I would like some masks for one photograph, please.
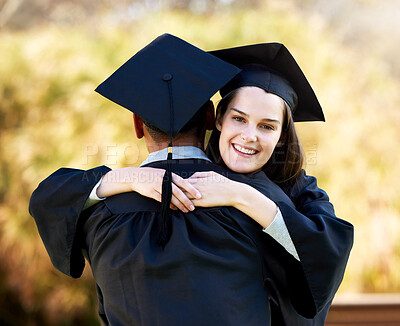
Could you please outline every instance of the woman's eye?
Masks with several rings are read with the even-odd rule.
[[[269,125],[262,125],[261,128],[263,129],[270,130],[274,130],[274,127]]]
[[[240,117],[233,117],[233,120],[240,122],[244,122],[244,118]]]

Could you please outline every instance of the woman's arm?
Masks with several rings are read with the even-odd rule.
[[[201,199],[192,199],[195,206],[209,207],[218,206],[231,206],[241,211],[255,221],[262,227],[264,232],[268,234],[286,250],[291,255],[297,260],[300,260],[294,244],[291,238],[281,213],[278,207],[273,200],[253,187],[244,183],[231,180],[215,172],[196,172],[192,177],[188,179],[202,194]]]
[[[146,167],[127,167],[109,171],[109,172],[104,175],[96,192],[98,197],[101,198],[109,197],[117,194],[134,191],[139,193],[144,196],[154,199],[161,202],[162,181],[165,173],[165,169],[161,169]],[[190,210],[194,210],[194,206],[191,200],[185,195],[183,191],[187,192],[192,198],[200,198],[201,196],[199,191],[194,187],[188,181],[173,173],[172,174],[172,191],[171,208],[175,209],[179,209],[184,212],[188,212]]]
[[[128,168],[112,170],[104,165],[87,171],[77,169],[61,168],[42,181],[32,195],[29,204],[29,212],[34,218],[43,241],[48,251],[54,266],[67,275],[78,277],[83,269],[84,261],[80,250],[74,250],[79,230],[79,224],[85,208],[88,198],[94,187],[101,181],[97,191],[99,197],[108,197],[122,192],[137,191],[144,195],[160,201],[162,180],[165,170],[149,168]],[[199,196],[198,191],[187,181],[178,176],[173,174],[173,190],[172,205],[186,212],[193,205],[179,187],[190,193],[192,197]],[[71,261],[77,262],[73,267],[70,263]]]
[[[201,193],[201,199],[192,199],[193,205],[201,207],[226,206],[231,206],[236,208],[252,218],[264,228],[270,226],[278,212],[278,207],[273,201],[251,186],[244,183],[231,180],[215,172],[197,172],[187,180]]]
[[[316,178],[305,175],[304,171],[293,187],[285,190],[288,198],[279,187],[270,187],[269,180],[265,180],[265,191],[260,189],[264,193],[258,193],[226,180],[226,178],[208,172],[203,174],[198,173],[194,175],[192,182],[202,193],[202,199],[193,201],[196,206],[228,205],[245,209],[248,215],[264,226],[268,224],[274,211],[268,200],[258,196],[267,196],[277,205],[283,217],[283,222],[298,255],[297,262],[286,257],[281,250],[268,250],[265,262],[273,279],[281,280],[282,272],[287,282],[291,301],[296,310],[302,315],[311,318],[324,309],[333,298],[342,280],[353,242],[353,226],[349,223],[336,217],[333,206],[325,192],[317,186]],[[276,243],[271,243],[267,237],[260,237],[259,241],[269,248]],[[283,261],[289,262],[283,270],[274,261]],[[286,251],[290,252],[278,239],[271,235]],[[271,225],[275,224],[276,217]]]

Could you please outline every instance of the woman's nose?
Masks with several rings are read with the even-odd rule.
[[[257,135],[255,129],[250,126],[249,126],[242,131],[241,136],[242,139],[247,142],[253,142],[257,141]]]

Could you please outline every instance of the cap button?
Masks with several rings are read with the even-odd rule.
[[[172,80],[173,76],[169,73],[165,73],[167,74],[164,74],[163,79],[164,81],[168,81]]]

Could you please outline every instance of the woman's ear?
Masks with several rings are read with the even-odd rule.
[[[223,119],[221,115],[219,110],[217,110],[217,113],[215,121],[215,126],[217,129],[217,130],[221,132],[222,128],[222,119]]]

